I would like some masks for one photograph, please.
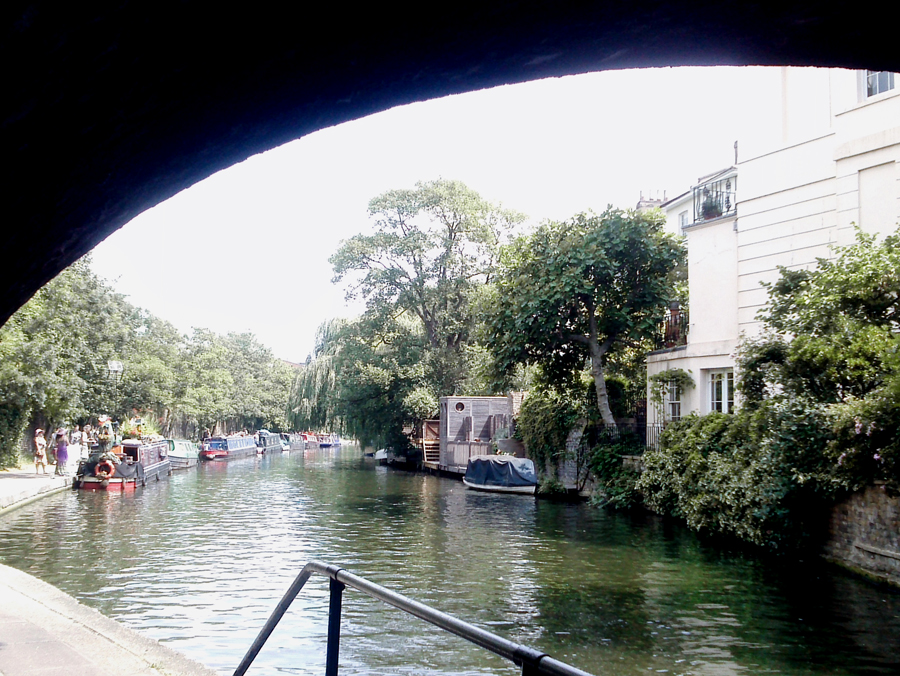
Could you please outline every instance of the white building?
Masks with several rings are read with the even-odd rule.
[[[779,265],[793,269],[814,267],[817,259],[831,256],[831,246],[851,243],[854,238],[853,224],[880,235],[894,231],[900,221],[900,92],[893,73],[782,67],[781,72],[781,139],[740,139],[740,159],[734,166],[701,178],[689,191],[661,205],[667,215],[667,229],[686,235],[689,271],[689,329],[685,343],[652,353],[648,358],[648,378],[662,371],[679,368],[689,372],[696,386],[679,392],[673,386],[667,393],[662,411],[648,405],[648,422],[662,422],[691,412],[732,411],[736,403],[734,391],[734,354],[742,336],[755,336],[761,328],[756,315],[768,297],[761,283],[777,281]]]

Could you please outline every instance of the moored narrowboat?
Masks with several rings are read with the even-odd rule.
[[[166,447],[147,445],[136,439],[127,439],[113,446],[109,451],[95,451],[86,459],[80,461],[73,483],[74,488],[101,490],[132,490],[139,485],[145,485],[148,480],[157,479],[171,474],[171,468]]]
[[[172,470],[185,469],[197,466],[199,458],[199,452],[194,443],[188,440],[176,439],[162,439],[151,444],[151,446],[160,445],[167,454]]]
[[[306,450],[307,446],[303,434],[294,432],[286,435],[282,433],[282,438],[287,437],[289,445],[291,451],[298,450]]]
[[[206,439],[203,443],[200,453],[200,460],[226,460],[255,455],[257,451],[256,442],[252,436],[231,436],[227,437],[214,437]]]
[[[258,434],[258,452],[266,454],[281,453],[283,449],[281,436],[278,434],[272,433],[266,430],[260,430]]]

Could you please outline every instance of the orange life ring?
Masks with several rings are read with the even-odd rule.
[[[101,479],[108,479],[115,474],[115,466],[110,460],[102,460],[96,464],[94,474]]]

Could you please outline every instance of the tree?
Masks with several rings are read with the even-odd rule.
[[[769,287],[769,302],[760,314],[765,330],[761,337],[743,342],[739,353],[740,387],[747,408],[754,409],[784,400],[823,410],[831,441],[805,450],[819,461],[822,481],[855,490],[876,479],[885,481],[895,489],[900,488],[900,307],[900,230],[881,241],[857,228],[855,243],[835,249],[833,259],[819,259],[815,270],[780,270],[781,278]]]
[[[524,219],[522,215],[488,203],[477,193],[458,181],[437,180],[417,183],[415,189],[391,190],[371,200],[368,213],[374,220],[374,235],[360,234],[345,242],[330,259],[335,272],[334,281],[339,282],[351,275],[358,275],[347,297],[359,295],[367,301],[367,314],[387,322],[409,312],[420,320],[426,341],[429,379],[440,394],[453,394],[466,376],[461,351],[469,339],[474,324],[473,299],[478,287],[490,281],[504,233]]]
[[[351,322],[336,320],[320,326],[317,339],[316,358],[298,373],[292,392],[291,403],[292,420],[298,428],[324,428],[337,429],[359,440],[360,444],[392,448],[398,452],[406,451],[410,441],[403,430],[413,428],[437,411],[437,400],[426,382],[426,369],[424,361],[425,341],[420,323],[414,317],[404,314],[387,322],[368,314]]]
[[[346,325],[346,321],[342,319],[333,319],[322,323],[318,328],[316,336],[315,359],[308,358],[307,363],[301,367],[295,376],[291,388],[288,406],[289,418],[293,427],[299,430],[340,429],[341,425],[335,414],[335,392],[338,382],[336,377],[334,359],[342,346],[341,334]]]
[[[500,372],[509,372],[518,364],[540,364],[551,381],[571,380],[589,362],[601,419],[607,424],[615,424],[604,377],[608,361],[616,351],[653,337],[673,296],[671,273],[684,256],[683,246],[675,237],[664,233],[662,212],[638,212],[609,209],[600,215],[581,214],[565,222],[546,223],[528,237],[521,237],[504,252],[496,279],[495,310],[491,318],[491,344]]]
[[[90,270],[90,257],[84,257],[47,284],[0,329],[0,466],[17,462],[19,444],[28,425],[50,428],[60,424],[82,424],[105,412],[123,421],[136,412],[143,417],[157,417],[164,433],[175,435],[225,422],[233,428],[265,426],[278,431],[287,427],[286,412],[292,370],[249,334],[230,334],[224,338],[199,328],[191,338],[185,338],[172,325],[132,305]],[[109,360],[122,361],[126,367],[118,383],[112,384],[107,366]]]
[[[865,397],[882,386],[890,371],[887,362],[895,352],[900,322],[900,236],[895,234],[878,243],[874,237],[857,229],[856,243],[836,249],[834,259],[819,259],[813,270],[792,270],[780,268],[781,279],[768,286],[770,300],[759,316],[766,330],[760,339],[747,341],[742,351],[745,373],[744,395],[751,403],[774,388],[827,404]]]

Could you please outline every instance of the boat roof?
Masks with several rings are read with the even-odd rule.
[[[515,456],[505,455],[477,455],[469,457],[469,461],[480,461],[496,463],[509,463],[518,464],[524,461],[528,463],[532,463],[534,462],[527,458],[519,458]]]

